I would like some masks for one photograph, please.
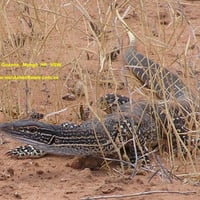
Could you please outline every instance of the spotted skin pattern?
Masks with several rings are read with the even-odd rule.
[[[79,125],[73,123],[67,122],[60,125],[54,125],[30,121],[20,121],[0,125],[0,129],[9,135],[24,142],[29,143],[30,145],[19,147],[10,151],[9,155],[20,158],[26,156],[37,157],[46,153],[51,153],[69,155],[86,155],[107,156],[114,154],[120,150],[122,154],[126,154],[132,164],[143,157],[145,162],[149,162],[148,151],[158,146],[159,141],[166,137],[172,137],[173,147],[176,149],[178,145],[176,139],[180,137],[184,144],[188,145],[188,137],[187,132],[195,127],[195,124],[190,123],[190,118],[194,105],[187,97],[187,89],[181,80],[174,74],[165,69],[161,69],[159,65],[139,54],[132,47],[127,50],[125,57],[125,61],[130,65],[131,72],[136,76],[149,88],[155,91],[160,98],[165,101],[156,101],[152,103],[145,101],[135,102],[124,96],[116,94],[108,94],[104,97],[101,97],[99,101],[100,108],[104,110],[107,114],[103,120],[96,119],[88,120]]]
[[[42,157],[46,155],[46,152],[36,148],[31,145],[22,145],[24,146],[20,146],[10,150],[6,153],[7,155],[12,157],[15,158],[21,159],[30,158],[38,158]]]

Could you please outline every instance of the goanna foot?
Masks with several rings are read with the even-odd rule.
[[[101,109],[103,110],[108,114],[109,114],[116,111],[119,105],[120,106],[124,104],[130,102],[130,101],[129,97],[123,96],[124,95],[115,94],[109,93],[111,94],[107,94],[99,99],[99,104]]]
[[[132,167],[134,167],[138,166],[138,164],[142,167],[149,166],[151,163],[148,153],[148,151],[144,151],[144,148],[142,153],[138,148],[136,153],[133,148],[131,149],[126,149],[127,153],[126,151],[126,155],[128,158]]]
[[[14,149],[9,150],[9,151],[5,154],[14,158],[20,159],[31,158],[39,158],[44,156],[47,154],[44,151],[37,149],[31,145],[23,145],[25,146],[20,146]]]

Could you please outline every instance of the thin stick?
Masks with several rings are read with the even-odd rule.
[[[142,192],[129,194],[121,195],[114,195],[102,196],[86,197],[79,199],[82,200],[91,200],[104,199],[121,198],[125,198],[137,196],[151,195],[154,194],[171,194],[186,195],[192,195],[197,193],[194,191],[187,192],[173,191],[149,191],[147,192]]]
[[[54,115],[59,114],[63,112],[67,111],[68,108],[63,108],[65,109],[62,109],[58,111],[52,112],[48,114],[43,118],[46,120],[47,120],[47,118]]]

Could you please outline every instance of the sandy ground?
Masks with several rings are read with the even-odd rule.
[[[91,161],[85,169],[85,163],[88,162],[75,158],[52,156],[48,156],[38,159],[28,159],[22,160],[12,159],[4,155],[10,147],[16,147],[16,143],[11,142],[1,146],[1,150],[2,154],[0,164],[1,164],[0,185],[0,199],[28,199],[32,200],[39,199],[83,199],[87,197],[91,197],[102,196],[115,196],[111,199],[158,199],[162,200],[173,199],[178,199],[182,200],[190,198],[199,199],[200,195],[199,180],[199,173],[183,178],[182,176],[180,181],[173,177],[171,183],[168,178],[157,175],[152,178],[153,173],[149,172],[146,173],[142,172],[131,178],[131,169],[128,174],[120,175],[120,168],[115,165],[110,168],[110,170],[104,168],[91,170],[88,167],[92,166]],[[118,195],[125,195],[137,193],[152,192],[162,191],[167,192],[162,194],[151,194],[144,196],[140,195],[135,197],[125,198],[114,198]],[[177,163],[177,168],[175,174],[184,174],[185,169],[181,167],[181,163]],[[178,193],[171,194],[172,191]],[[186,195],[180,193],[182,193],[188,194]]]
[[[112,164],[109,169],[104,166],[94,167],[97,159],[58,156],[48,155],[39,159],[15,159],[5,155],[8,150],[21,144],[4,136],[1,146],[0,167],[0,199],[27,199],[31,200],[54,199],[67,199],[71,200],[86,199],[107,199],[102,196],[114,196],[108,199],[132,199],[181,200],[192,198],[194,200],[200,199],[200,159],[199,155],[194,161],[194,169],[189,162],[185,164],[178,159],[172,167],[167,156],[161,156],[161,162],[166,169],[171,170],[178,178],[161,176],[152,172],[140,172],[132,178],[133,169],[129,169],[124,175],[117,164]],[[35,72],[45,75],[53,74],[59,76],[59,81],[30,81],[28,85],[30,94],[28,104],[31,109],[47,114],[68,107],[67,111],[47,119],[53,123],[60,123],[64,121],[82,122],[76,114],[81,104],[86,104],[85,97],[76,98],[72,101],[63,100],[62,97],[71,92],[70,87],[79,92],[80,88],[79,80],[88,79],[89,97],[94,103],[100,95],[117,89],[117,93],[128,94],[127,87],[118,87],[123,80],[120,70],[123,65],[121,53],[112,64],[117,80],[109,89],[108,74],[105,73],[105,84],[96,84],[95,79],[99,78],[99,51],[96,43],[91,41],[91,30],[86,30],[83,16],[77,7],[60,9],[65,1],[61,1],[57,4],[53,1],[46,7],[45,0],[41,5],[35,4],[35,7],[53,11],[45,15],[39,14],[40,23],[35,23],[34,30],[37,34],[22,47],[17,56],[12,56],[4,62],[17,63],[31,61],[36,63],[47,62],[55,62],[62,63],[62,68],[58,70],[48,68],[44,70],[32,69],[25,73],[31,74]],[[166,64],[173,71],[183,75],[187,74],[184,78],[187,84],[193,89],[192,75],[181,68],[180,62],[184,63],[185,57],[195,74],[199,73],[199,64],[198,51],[200,32],[200,1],[180,1],[180,5],[172,1],[156,1],[152,3],[145,1],[145,11],[147,15],[146,27],[142,26],[141,20],[146,18],[141,15],[139,1],[129,4],[135,9],[125,18],[126,22],[134,31],[141,41],[137,40],[137,49],[143,53],[150,52],[149,56],[160,63]],[[25,94],[20,92],[26,87],[24,81],[14,82],[2,81],[1,92],[2,96],[1,107],[5,110],[9,109],[13,112],[2,114],[1,122],[25,117]],[[126,35],[119,26],[120,34],[114,33],[113,22],[111,19],[105,29],[108,35],[104,50],[109,53],[118,43],[116,37],[123,38],[122,42],[125,46],[128,40]],[[22,26],[18,23],[20,11],[24,5],[14,2],[6,4],[7,19],[12,26],[14,32],[19,32]],[[96,2],[90,2],[84,5],[94,20],[99,26],[98,12]],[[105,16],[110,1],[100,5],[105,12],[100,14]],[[21,104],[18,111],[13,104],[9,104],[8,98]],[[1,69],[1,76],[5,73],[21,73],[20,69],[13,72],[6,69]],[[143,193],[136,196],[117,198],[117,195],[127,195],[136,193]],[[30,36],[30,28],[25,27],[22,32]],[[9,50],[9,45],[5,41],[4,56]],[[43,18],[47,23],[50,29],[43,28]],[[24,19],[29,19],[27,13],[35,16],[30,8],[30,13],[26,12]],[[176,12],[175,17],[170,15],[172,6]],[[44,45],[40,47],[44,50],[37,49],[47,35]],[[61,14],[55,19],[51,15],[57,12]],[[55,27],[51,28],[51,22],[57,22]],[[81,54],[84,48],[91,50]],[[152,165],[158,166],[152,158]],[[124,13],[126,6],[119,12]],[[183,15],[181,9],[185,10],[182,18],[178,18]],[[167,47],[159,49],[159,45]],[[10,39],[4,34],[5,40]],[[166,192],[152,194],[151,192]],[[103,198],[94,198],[101,195]],[[105,17],[101,21],[106,22]],[[138,81],[135,86],[139,87]],[[64,15],[70,17],[65,19]],[[178,20],[173,25],[174,20]],[[187,56],[183,57],[185,52]],[[164,54],[164,60],[161,59]]]

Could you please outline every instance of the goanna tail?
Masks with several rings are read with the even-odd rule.
[[[133,43],[133,41],[130,41],[131,45],[126,52],[124,58],[127,65],[129,65],[132,71],[139,80],[143,83],[149,88],[156,92],[157,95],[162,99],[170,99],[171,97],[175,97],[176,99],[180,99],[183,97],[187,97],[188,95],[188,90],[184,83],[181,81],[177,75],[171,72],[167,69],[162,67],[158,64],[139,53],[135,50]]]

